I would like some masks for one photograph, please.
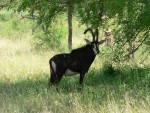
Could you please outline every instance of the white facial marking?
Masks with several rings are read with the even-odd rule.
[[[97,45],[96,45],[98,49],[99,47],[98,43]]]
[[[72,71],[69,69],[67,69],[65,73],[65,75],[69,76],[72,75],[79,74],[76,72]]]
[[[54,61],[51,62],[54,73],[56,72],[56,65]]]
[[[96,56],[98,53],[96,48],[96,44],[94,44],[94,46],[93,51]]]

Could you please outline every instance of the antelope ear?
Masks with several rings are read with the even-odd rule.
[[[85,40],[87,44],[91,44],[91,42],[87,39],[85,39]]]
[[[99,45],[104,43],[106,40],[105,39],[98,42]]]

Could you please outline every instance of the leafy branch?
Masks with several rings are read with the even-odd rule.
[[[138,42],[141,42],[136,48],[124,56],[125,57],[129,56],[131,54],[135,53],[137,51],[147,38],[147,35],[145,34],[148,34],[150,30],[148,29],[145,33],[144,32],[145,36],[141,41]]]

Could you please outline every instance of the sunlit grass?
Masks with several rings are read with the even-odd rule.
[[[47,53],[43,53],[43,55],[39,55],[34,52],[31,52],[31,48],[30,43],[27,43],[26,40],[22,41],[17,41],[16,39],[16,42],[12,42],[8,40],[1,40],[0,43],[2,43],[0,47],[0,55],[1,59],[0,64],[1,69],[0,72],[1,73],[0,75],[2,78],[3,79],[8,78],[12,78],[13,82],[16,79],[20,78],[31,77],[36,74],[39,73],[46,73],[46,72],[48,68],[48,59]]]

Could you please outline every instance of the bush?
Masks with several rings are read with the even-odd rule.
[[[38,32],[34,33],[33,41],[36,41],[34,42],[35,46],[35,49],[47,49],[51,48],[52,49],[56,48],[59,49],[60,47],[61,42],[65,37],[67,32],[62,27],[58,26],[57,28],[53,28],[49,29],[52,31],[48,32],[43,32],[42,30],[40,31],[36,31]]]

